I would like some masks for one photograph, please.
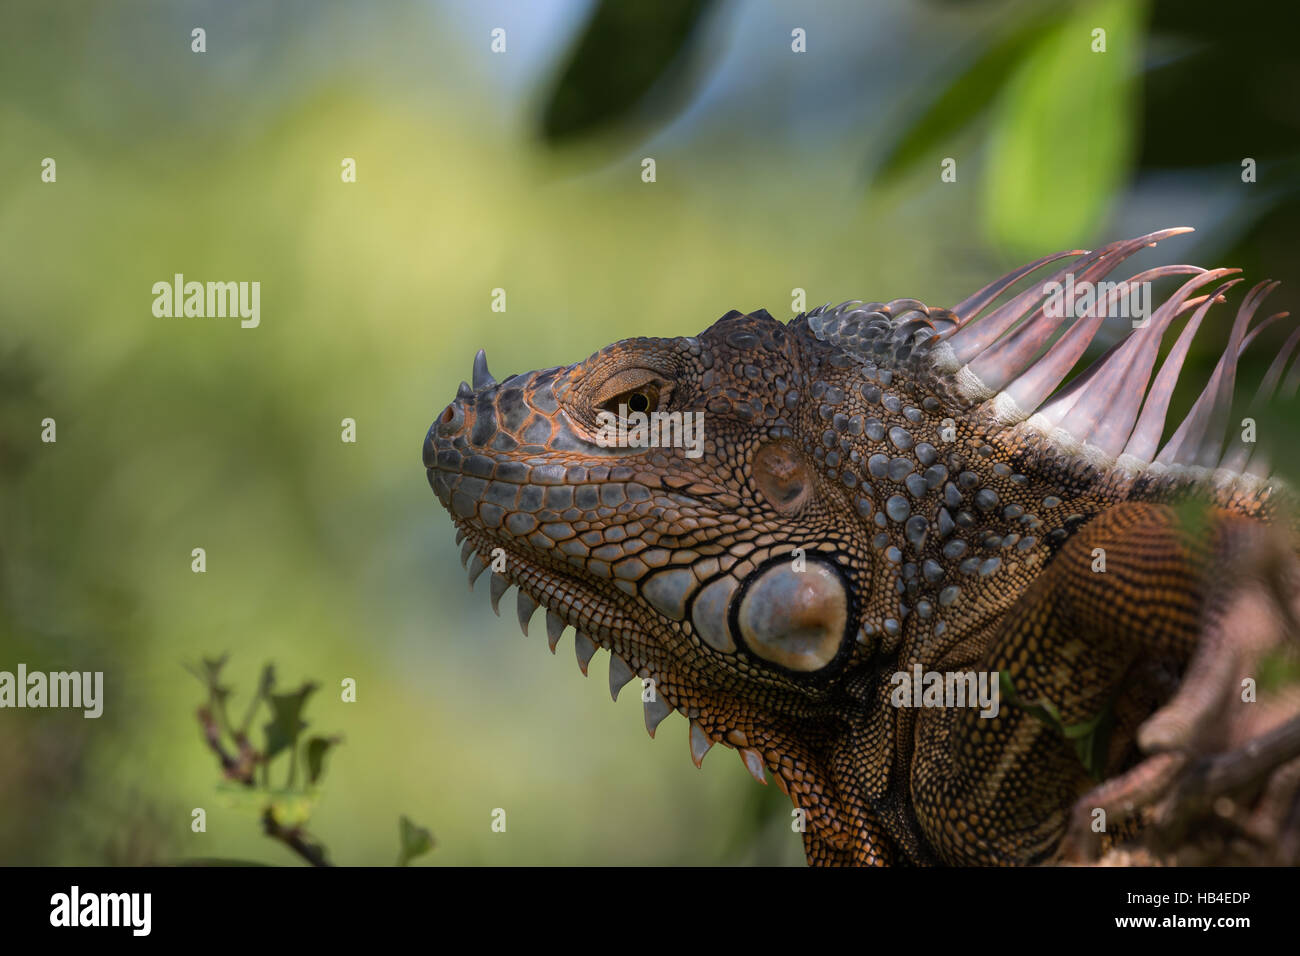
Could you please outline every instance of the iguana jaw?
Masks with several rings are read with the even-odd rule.
[[[743,765],[757,783],[766,784],[768,770],[779,789],[807,814],[807,826],[823,832],[829,844],[847,850],[851,841],[840,821],[842,814],[818,755],[806,748],[796,727],[779,720],[755,721],[753,709],[725,696],[711,696],[705,708],[697,695],[677,695],[676,689],[687,685],[673,675],[672,664],[659,659],[637,622],[622,611],[626,599],[592,590],[565,568],[543,567],[531,555],[489,535],[471,521],[454,519],[471,588],[488,567],[494,549],[504,549],[504,570],[491,578],[493,610],[510,586],[518,587],[517,613],[521,629],[527,637],[530,620],[540,606],[545,612],[548,643],[553,654],[567,625],[575,630],[575,655],[585,677],[591,658],[599,647],[610,649],[609,690],[614,702],[627,682],[633,682],[633,691],[642,695],[647,733],[653,738],[661,721],[676,710],[689,717],[689,755],[698,768],[715,742],[737,751]],[[646,680],[654,682],[655,698],[646,700]]]

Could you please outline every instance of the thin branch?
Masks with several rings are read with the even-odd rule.
[[[264,833],[281,842],[311,865],[318,867],[329,867],[333,865],[326,859],[324,847],[308,841],[303,830],[297,827],[284,828],[275,819],[269,807],[264,811],[262,818]]]

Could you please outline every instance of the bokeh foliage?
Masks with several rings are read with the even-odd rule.
[[[505,24],[515,52],[528,49],[528,22],[516,4],[121,3],[28,2],[6,5],[0,38],[0,536],[0,667],[104,670],[107,702],[97,722],[62,712],[0,712],[0,862],[146,862],[184,857],[285,861],[233,803],[213,802],[211,765],[192,720],[195,685],[180,664],[218,651],[244,662],[274,659],[288,686],[319,680],[312,720],[346,736],[312,820],[339,861],[391,865],[394,821],[406,812],[439,835],[432,864],[800,861],[784,797],[754,785],[733,755],[719,747],[698,772],[687,759],[685,721],[672,717],[650,743],[634,694],[611,705],[599,661],[584,683],[566,637],[556,660],[466,590],[450,525],[425,483],[418,443],[482,346],[498,374],[575,361],[621,336],[694,334],[730,308],[785,311],[797,286],[819,301],[904,295],[951,303],[1030,251],[1111,239],[1120,222],[1143,230],[1182,222],[1192,205],[1160,188],[1166,170],[1232,183],[1240,154],[1257,156],[1266,180],[1198,219],[1200,244],[1174,253],[1297,282],[1294,227],[1295,102],[1277,91],[1297,62],[1282,33],[1206,15],[1203,3],[919,3],[907,10],[924,68],[896,71],[878,88],[838,85],[784,106],[823,125],[812,141],[771,118],[784,95],[762,81],[788,59],[790,25],[807,27],[811,51],[798,69],[825,72],[831,35],[853,36],[864,58],[890,53],[872,4],[762,5],[753,30],[771,46],[723,57],[738,11],[698,2],[621,32],[611,3],[580,11],[521,86],[502,86],[506,63],[487,54],[487,27]],[[152,316],[150,287],[174,275],[262,282],[262,327]],[[1104,15],[1127,25],[1109,38],[1132,71],[1106,74],[1106,90],[1133,83],[1124,100],[1096,99],[1091,74],[1070,68],[1062,25]],[[1060,118],[1078,105],[1108,143],[1088,170],[1051,171],[1077,153]],[[1197,349],[1175,411],[1186,408],[1226,337],[1217,330]],[[959,183],[939,183],[938,157],[961,156]],[[1289,434],[1290,408],[1260,425],[1263,437]],[[1065,183],[1071,192],[1046,211],[1034,192]],[[189,53],[189,29],[207,26],[209,53]],[[640,182],[641,156],[658,158],[659,182]],[[58,159],[58,184],[39,182],[42,157]],[[208,808],[208,833],[189,832],[192,807]],[[38,442],[43,417],[58,420],[58,444]],[[359,182],[340,183],[340,159],[357,158]],[[359,443],[339,442],[342,418],[357,419]],[[190,571],[192,547],[207,549],[207,573]],[[342,678],[357,680],[357,704],[340,701]],[[508,833],[490,832],[495,807],[507,809]],[[496,287],[508,290],[508,312],[489,311]],[[632,70],[619,42],[648,53]],[[1251,356],[1243,380],[1258,380],[1261,357]],[[699,104],[718,87],[740,98]]]

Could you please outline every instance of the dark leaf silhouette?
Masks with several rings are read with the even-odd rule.
[[[325,756],[333,746],[340,742],[340,737],[323,737],[317,736],[309,739],[306,746],[306,755],[309,784],[316,784],[322,773]]]
[[[295,746],[298,738],[308,724],[300,718],[308,696],[318,687],[315,683],[307,682],[297,692],[286,694],[271,694],[269,700],[272,711],[271,721],[264,726],[265,737],[264,756],[268,760],[284,750]]]
[[[432,850],[435,844],[434,838],[429,830],[413,823],[407,816],[403,815],[400,819],[399,828],[400,843],[399,856],[397,862],[397,866],[407,866],[411,860]]]
[[[971,59],[966,67],[957,71],[945,85],[923,105],[908,108],[909,124],[876,162],[874,175],[879,182],[888,182],[911,169],[920,162],[932,157],[937,165],[943,145],[986,109],[1031,48],[1052,25],[1054,19],[1046,9],[1038,16],[1013,28]]]
[[[653,87],[665,94],[681,88],[691,41],[712,0],[662,0],[653,4],[635,4],[603,0],[597,4],[544,105],[540,132],[543,139],[555,144],[577,138],[624,119],[636,109],[662,114],[668,106],[670,96],[656,97],[654,103],[642,102]]]

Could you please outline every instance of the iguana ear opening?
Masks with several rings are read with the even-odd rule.
[[[765,445],[758,450],[754,457],[752,474],[757,487],[766,502],[782,514],[797,513],[811,497],[814,479],[814,470],[801,451],[785,443],[779,442]]]
[[[849,616],[849,600],[844,581],[838,571],[826,561],[810,556],[801,571],[793,561],[783,561],[759,572],[742,595],[736,615],[737,628],[749,651],[762,659],[792,671],[810,673],[823,669],[835,659],[845,641]]]

